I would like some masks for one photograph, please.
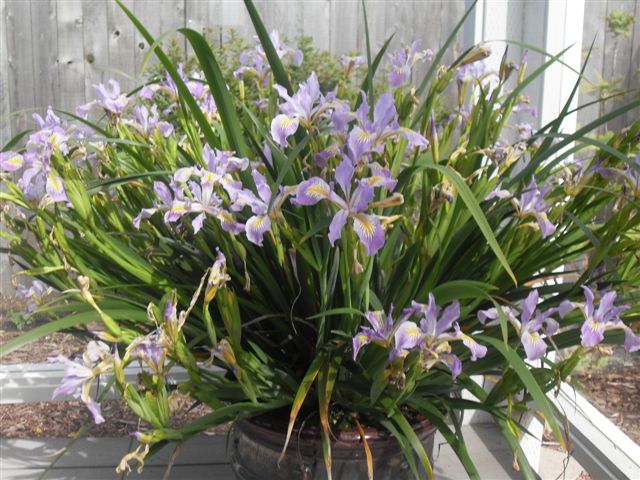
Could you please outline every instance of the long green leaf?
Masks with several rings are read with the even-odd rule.
[[[434,425],[449,444],[457,455],[471,480],[480,479],[479,473],[466,447],[464,440],[458,437],[447,424],[445,419],[440,411],[431,403],[421,398],[412,397],[409,401],[410,405],[426,417]]]
[[[492,345],[507,361],[512,369],[513,368],[533,398],[537,403],[538,408],[542,411],[556,438],[563,448],[566,448],[565,440],[555,418],[546,396],[535,379],[530,369],[516,352],[510,346],[505,346],[503,342],[495,338],[484,335],[479,335],[477,339]]]
[[[399,411],[392,416],[392,419],[400,429],[407,439],[416,453],[420,461],[426,472],[429,479],[433,479],[434,477],[433,469],[424,446],[410,424],[402,413]]]
[[[368,22],[367,12],[366,7],[365,0],[361,0],[361,3],[363,11],[363,16],[365,33],[365,37],[367,61],[367,75],[365,79],[367,82],[368,102],[371,106],[375,104],[373,83],[373,77],[374,73],[372,69],[371,49]],[[369,114],[371,119],[373,114],[373,109],[370,109]]]
[[[286,88],[289,94],[293,94],[292,87],[285,69],[275,49],[267,31],[252,0],[245,0],[245,5],[255,29],[259,40],[265,52],[273,73],[275,82],[280,85]]]
[[[1,151],[4,152],[10,150],[16,145],[18,144],[23,137],[32,132],[32,129],[28,129],[21,132],[20,132],[11,139],[3,146]]]
[[[318,374],[318,392],[319,412],[323,450],[323,455],[328,479],[331,480],[332,476],[331,437],[329,419],[330,402],[342,359],[341,354],[336,354],[325,362]]]
[[[378,52],[376,56],[370,66],[368,66],[367,73],[361,85],[361,90],[366,91],[369,84],[369,80],[374,77],[377,70],[390,43],[395,35],[395,33],[388,37]],[[362,101],[362,96],[358,95],[354,104],[353,108],[354,112],[360,105]]]
[[[426,164],[424,168],[435,170],[446,176],[456,188],[461,197],[491,248],[507,273],[508,273],[516,286],[517,280],[507,261],[506,257],[501,249],[485,216],[481,209],[479,204],[473,193],[458,172],[451,168],[434,164]]]
[[[170,171],[156,171],[154,172],[150,172],[140,173],[93,183],[86,187],[87,194],[92,195],[101,192],[109,191],[118,186],[139,180],[143,178],[160,176],[161,177],[168,177],[174,173]]]
[[[623,106],[608,113],[600,117],[581,128],[561,141],[555,144],[544,152],[544,155],[534,157],[527,165],[509,184],[510,185],[521,179],[525,181],[533,174],[543,160],[550,157],[572,143],[592,132],[599,127],[606,124],[615,118],[633,109],[640,107],[640,99],[628,102]],[[557,162],[551,162],[551,165]]]
[[[227,137],[233,150],[240,156],[246,157],[250,154],[242,132],[241,124],[223,75],[215,56],[203,35],[193,30],[186,28],[177,30],[181,33],[188,39],[198,59],[215,101]]]
[[[0,358],[29,343],[52,333],[62,330],[97,321],[99,320],[99,316],[94,310],[78,313],[60,319],[54,320],[33,329],[22,335],[13,339],[0,347]],[[103,311],[113,318],[122,318],[134,321],[145,321],[147,317],[145,310],[131,309],[113,309]]]
[[[285,441],[278,463],[280,463],[284,457],[294,427],[295,421],[305,399],[322,366],[326,360],[327,354],[324,350],[320,350],[311,363],[304,377],[301,381],[293,402]]]

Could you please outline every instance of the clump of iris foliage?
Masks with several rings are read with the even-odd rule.
[[[505,55],[498,72],[486,71],[483,61],[488,52],[481,46],[464,51],[452,64],[441,63],[463,20],[435,55],[417,43],[392,51],[387,40],[380,51],[334,60],[335,76],[321,81],[313,71],[294,84],[289,72],[304,69],[304,53],[267,33],[251,1],[245,1],[259,38],[232,61],[218,62],[202,34],[182,29],[197,58],[190,70],[174,65],[157,45],[154,51],[167,74],[126,95],[115,81],[96,87],[98,99],[70,114],[49,110],[44,119],[35,114],[36,128],[17,137],[2,151],[3,217],[11,256],[35,282],[21,290],[31,310],[48,315],[52,320],[4,346],[2,354],[55,330],[70,330],[89,339],[82,358],[64,359],[68,372],[56,393],[81,397],[98,422],[103,421],[98,398],[90,397],[92,383],[105,376],[148,427],[133,434],[140,444],[119,464],[122,471],[170,441],[179,442],[217,424],[285,408],[291,412],[287,440],[301,412],[315,412],[330,476],[333,418],[347,418],[354,428],[366,424],[389,430],[397,438],[412,472],[433,474],[429,459],[411,425],[416,418],[427,418],[453,447],[471,477],[479,477],[463,441],[457,411],[481,408],[492,415],[514,451],[515,463],[527,477],[535,476],[519,445],[520,415],[533,402],[562,446],[568,439],[546,396],[568,376],[584,351],[606,341],[638,351],[640,340],[629,325],[638,318],[640,190],[639,121],[613,136],[606,144],[586,136],[616,116],[640,105],[637,99],[570,134],[562,133],[562,119],[570,113],[570,98],[558,118],[538,129],[509,120],[513,113],[533,114],[523,90],[563,55],[561,51],[529,74],[526,58],[515,64]],[[173,406],[181,396],[209,405],[215,411],[179,429],[171,426]],[[168,379],[173,366],[186,368],[190,380],[175,386]],[[123,369],[134,362],[144,369],[138,383],[126,380]],[[457,101],[436,116],[447,88],[457,90]],[[489,374],[497,383],[486,392],[471,377]],[[149,44],[155,41],[127,9],[122,7]],[[412,70],[420,63],[428,72],[412,84]],[[374,80],[387,82],[384,90],[373,89]],[[461,400],[460,392],[468,391],[475,400]],[[374,77],[386,63],[384,79]],[[545,355],[555,350],[554,363]]]

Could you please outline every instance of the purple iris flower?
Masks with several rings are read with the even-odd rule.
[[[386,348],[390,349],[389,358],[389,362],[406,357],[410,351],[420,343],[422,337],[422,333],[419,327],[413,322],[407,322],[405,317],[401,318],[394,324],[393,317],[393,305],[386,317],[384,311],[369,311],[365,313],[365,317],[371,326],[371,327],[362,326],[360,331],[353,337],[353,358],[355,360],[360,349],[364,346],[370,343],[376,343]]]
[[[633,193],[640,196],[640,153],[638,153],[633,161],[629,161],[629,164],[625,170],[614,168],[603,167],[598,165],[594,166],[591,170],[595,171],[604,178],[620,180],[628,185]]]
[[[630,307],[626,305],[613,306],[617,296],[616,291],[610,291],[604,294],[601,298],[597,310],[594,303],[595,297],[593,292],[587,287],[583,286],[586,301],[582,308],[585,319],[581,329],[582,345],[586,347],[592,347],[600,343],[604,340],[604,334],[607,330],[616,329],[622,329],[625,333],[624,349],[628,351],[632,352],[640,349],[640,338],[627,326],[623,324],[619,315]]]
[[[66,142],[70,139],[65,126],[49,107],[45,119],[34,113],[34,118],[40,129],[34,133],[30,135],[26,145],[26,151],[21,155],[15,152],[4,152],[0,157],[0,169],[13,172],[23,169],[19,185],[26,197],[44,201],[45,205],[48,201],[59,202],[68,202],[68,200],[62,179],[52,167],[51,162],[51,155],[55,152],[66,154],[70,150]],[[46,193],[46,200],[43,198]]]
[[[215,193],[214,188],[216,185],[215,176],[212,172],[206,171],[201,171],[200,182],[192,181],[189,182],[189,189],[191,193],[191,199],[189,203],[189,212],[198,214],[192,221],[192,225],[195,234],[200,230],[207,215],[218,217],[222,203],[220,196]]]
[[[174,130],[173,126],[167,122],[159,120],[159,115],[157,109],[157,105],[152,105],[150,110],[144,105],[134,106],[134,113],[137,120],[126,120],[126,122],[137,128],[142,134],[147,135],[152,134],[155,130],[159,131],[162,136],[166,138],[173,134]]]
[[[536,107],[531,105],[528,99],[526,101],[522,101],[514,105],[512,109],[512,113],[527,113],[534,117],[538,117],[538,112]]]
[[[519,199],[513,199],[521,216],[534,215],[537,220],[543,239],[553,234],[557,227],[548,220],[547,213],[550,208],[550,204],[544,200],[545,195],[552,189],[549,186],[538,188],[535,179],[533,178]]]
[[[341,55],[340,62],[343,67],[347,78],[351,76],[359,67],[366,64],[366,60],[364,56],[357,56]]]
[[[25,162],[25,169],[23,173],[20,186],[24,189],[28,189],[35,176],[46,179],[45,190],[53,202],[68,202],[68,200],[62,179],[51,167],[49,161],[43,158],[35,152],[28,152],[24,154]]]
[[[359,56],[341,55],[340,62],[343,67],[348,68],[351,66],[358,67],[363,65],[367,62],[364,56]]]
[[[24,164],[24,157],[19,153],[12,151],[7,151],[3,152],[0,152],[0,169],[9,172],[13,172],[23,168]]]
[[[153,185],[154,192],[160,201],[155,202],[155,207],[142,209],[139,215],[133,219],[133,225],[139,230],[141,220],[149,218],[157,212],[165,212],[164,219],[165,223],[172,223],[177,221],[190,211],[190,206],[181,190],[177,189],[172,189],[162,182],[156,181]]]
[[[157,85],[146,85],[142,87],[138,93],[138,97],[143,100],[152,100],[156,92],[159,88],[159,86]]]
[[[290,47],[281,41],[278,30],[272,30],[269,36],[279,58],[288,60],[292,65],[297,66],[301,66],[303,59],[303,51]],[[260,43],[258,47],[262,48]]]
[[[416,40],[409,47],[403,47],[388,55],[388,58],[391,65],[391,69],[388,75],[390,86],[394,88],[400,87],[408,82],[410,77],[412,68],[418,63],[427,60],[432,60],[434,53],[430,50],[420,50],[420,41]]]
[[[533,136],[534,132],[534,128],[530,123],[526,122],[522,122],[515,125],[515,128],[519,136],[519,139],[524,141],[529,140]]]
[[[138,359],[146,364],[154,373],[159,374],[163,371],[167,353],[165,344],[163,341],[162,331],[159,329],[143,337],[139,337],[133,340],[128,347],[127,352],[131,357]]]
[[[384,234],[380,220],[377,216],[363,213],[369,208],[374,195],[373,186],[365,180],[359,180],[356,188],[352,192],[352,184],[355,168],[349,158],[345,157],[341,163],[336,169],[335,177],[344,195],[344,198],[335,193],[332,187],[319,177],[313,177],[299,184],[296,191],[296,195],[292,202],[297,205],[313,205],[322,200],[328,200],[335,204],[339,209],[335,214],[330,224],[328,237],[332,247],[341,236],[342,232],[348,220],[352,218],[354,230],[365,247],[368,256],[372,256],[384,245]]]
[[[90,341],[87,346],[81,360],[71,360],[61,355],[55,357],[49,358],[50,362],[64,363],[66,367],[64,375],[60,385],[55,390],[53,394],[53,398],[63,395],[70,395],[83,401],[92,414],[96,424],[103,423],[104,419],[101,413],[100,405],[91,398],[91,389],[93,382],[98,376],[110,373],[113,369],[114,358],[109,349],[108,345],[100,341]]]
[[[390,138],[396,138],[400,135],[406,138],[410,147],[426,148],[428,144],[427,140],[420,134],[408,128],[398,126],[397,115],[393,95],[389,92],[382,95],[376,103],[372,120],[368,118],[370,108],[367,102],[366,95],[362,92],[362,102],[356,113],[357,125],[350,131],[347,141],[349,151],[351,158],[357,161],[370,152],[382,153],[385,141]]]
[[[307,81],[300,84],[298,91],[291,97],[285,88],[279,85],[273,85],[279,95],[285,102],[280,104],[279,108],[282,113],[278,115],[272,120],[271,127],[271,132],[272,136],[277,143],[284,147],[288,146],[287,138],[295,133],[300,123],[307,128],[311,126],[318,113],[325,108],[318,81],[316,74],[312,72]]]
[[[459,68],[457,76],[457,81],[460,83],[467,83],[475,81],[479,81],[485,73],[486,69],[486,65],[484,61],[478,61],[463,65]]]
[[[120,86],[116,80],[112,79],[109,82],[110,89],[103,84],[94,85],[94,87],[99,96],[96,103],[105,109],[117,115],[122,113],[128,102],[127,96],[121,93]]]
[[[486,347],[477,343],[472,337],[462,332],[457,323],[460,315],[459,301],[454,301],[441,312],[441,308],[437,304],[434,297],[430,292],[428,304],[423,304],[413,301],[410,307],[404,310],[405,315],[414,315],[420,318],[420,328],[423,333],[423,339],[420,345],[423,365],[425,369],[429,369],[436,363],[441,363],[449,368],[454,378],[461,372],[461,363],[458,357],[451,353],[450,341],[462,341],[471,353],[471,360],[474,361],[485,356],[487,351]]]
[[[558,322],[551,316],[559,312],[562,318],[567,312],[566,305],[562,304],[562,307],[556,307],[548,309],[544,311],[537,309],[539,298],[538,290],[532,290],[522,304],[522,312],[519,320],[517,317],[517,312],[509,307],[505,306],[501,307],[507,319],[516,329],[519,333],[522,344],[525,350],[526,355],[529,360],[536,360],[542,358],[546,352],[547,345],[542,336],[543,333],[550,337],[557,332],[559,327]],[[480,322],[487,326],[497,325],[499,316],[498,312],[496,308],[479,311],[477,315]]]
[[[539,189],[534,178],[525,189],[519,199],[513,197],[510,191],[502,189],[500,184],[483,199],[490,200],[494,198],[504,199],[511,198],[520,217],[524,217],[532,215],[536,218],[543,239],[553,234],[557,227],[548,220],[547,213],[550,208],[550,204],[543,198],[552,188],[548,186],[540,188]]]
[[[86,104],[77,107],[76,112],[81,117],[86,118],[91,107],[95,104],[100,106],[109,112],[117,116],[121,115],[128,104],[129,99],[126,95],[122,94],[119,83],[114,79],[110,79],[108,85],[102,84],[92,85],[98,94],[98,98]]]
[[[626,173],[627,178],[631,186],[633,192],[640,195],[640,153],[638,153],[635,158],[633,163],[627,168]]]
[[[247,190],[244,192],[246,196],[244,201],[250,208],[253,214],[245,224],[245,232],[249,241],[262,247],[264,234],[271,229],[271,221],[268,215],[268,206],[271,200],[272,192],[264,176],[256,170],[252,170],[252,175],[258,192],[258,196]]]
[[[335,93],[329,93],[326,97],[322,95],[316,73],[312,72],[307,81],[300,84],[298,91],[290,96],[285,88],[279,85],[274,85],[280,96],[285,101],[278,106],[282,113],[274,118],[271,123],[271,135],[277,143],[284,147],[288,146],[288,137],[294,134],[301,125],[308,130],[321,119],[328,117],[334,133],[346,133],[348,124],[354,117],[347,102],[336,97]]]
[[[30,314],[37,310],[53,292],[51,287],[39,280],[35,279],[28,287],[24,285],[19,285],[16,290],[16,295],[17,297],[27,301],[25,308],[26,313]]]
[[[550,317],[558,311],[557,307],[542,311],[536,308],[538,303],[539,298],[537,290],[533,290],[528,296],[523,303],[522,310],[520,331],[521,341],[524,347],[528,360],[536,360],[543,357],[546,352],[547,345],[540,333],[542,332],[549,336],[555,334],[558,329],[558,322]]]
[[[271,71],[269,63],[263,48],[258,39],[256,37],[256,44],[254,48],[245,51],[240,54],[239,59],[241,66],[232,73],[237,79],[243,79],[247,72],[254,73],[258,78],[259,83],[263,86],[268,86],[271,75]],[[296,66],[302,65],[303,57],[303,51],[288,46],[281,41],[279,34],[275,29],[269,35],[277,55],[282,60],[286,63]]]
[[[191,74],[191,79],[184,71],[184,65],[180,62],[177,67],[178,75],[185,84],[188,90],[196,100],[201,100],[209,89],[203,81],[204,75],[202,72],[195,72]],[[161,82],[160,87],[172,96],[176,99],[179,95],[177,86],[171,75],[167,71],[164,81]]]
[[[362,326],[361,331],[354,336],[353,341],[353,359],[355,360],[360,349],[364,346],[370,343],[375,342],[387,348],[393,335],[394,328],[394,324],[392,316],[392,309],[386,317],[383,311],[366,311],[365,316],[371,327]]]
[[[245,190],[240,182],[231,175],[235,172],[245,170],[249,164],[248,159],[235,157],[234,152],[221,151],[205,145],[203,152],[203,158],[206,163],[206,168],[192,167],[179,168],[172,177],[170,187],[161,182],[154,182],[154,191],[159,200],[152,208],[143,209],[133,222],[135,227],[139,228],[141,220],[148,218],[159,211],[164,212],[164,223],[171,223],[180,220],[183,216],[193,213],[199,214],[192,220],[192,225],[196,234],[202,227],[203,223],[208,215],[219,219],[222,229],[235,235],[245,230],[245,225],[236,222],[232,214],[223,207],[223,200],[217,188],[223,188],[231,200],[232,208],[238,203],[238,198]],[[235,209],[239,211],[247,204]]]

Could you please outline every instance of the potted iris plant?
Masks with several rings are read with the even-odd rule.
[[[532,112],[523,90],[563,56],[561,51],[528,75],[526,57],[517,65],[505,55],[497,73],[485,69],[486,47],[469,48],[448,65],[440,62],[464,22],[464,17],[437,54],[416,44],[390,52],[388,39],[376,55],[356,56],[344,56],[331,90],[324,90],[314,72],[295,85],[289,72],[304,66],[303,54],[267,32],[251,0],[245,1],[260,42],[243,53],[232,69],[222,66],[202,35],[182,28],[199,64],[193,72],[175,65],[127,8],[119,4],[154,50],[166,73],[126,95],[115,81],[96,87],[98,98],[70,115],[49,110],[44,119],[36,115],[37,129],[12,140],[1,153],[3,218],[11,256],[36,283],[26,294],[51,321],[2,347],[3,354],[51,331],[69,329],[88,338],[86,352],[77,359],[56,358],[68,367],[57,393],[73,395],[84,401],[98,423],[103,421],[99,401],[89,394],[99,376],[109,376],[112,386],[145,424],[133,434],[139,445],[122,459],[118,469],[142,468],[145,459],[170,441],[178,443],[213,426],[233,421],[231,455],[238,478],[332,478],[389,478],[433,476],[430,448],[436,429],[450,443],[471,478],[479,477],[461,434],[461,411],[479,409],[489,412],[513,449],[516,466],[530,479],[535,475],[518,443],[525,430],[517,419],[533,405],[562,446],[569,440],[545,395],[569,377],[583,352],[604,342],[623,345],[628,352],[640,349],[632,324],[638,317],[640,192],[639,121],[605,142],[587,136],[609,120],[640,105],[637,99],[568,135],[560,129],[579,84],[557,118],[538,129],[510,121],[512,113]],[[171,421],[174,404],[186,398],[214,409],[189,425],[174,427]],[[175,386],[168,379],[174,365],[187,369],[188,380]],[[143,366],[138,382],[128,382],[123,369],[132,363]],[[427,65],[427,73],[414,84],[411,72],[417,64]],[[484,390],[474,378],[489,375],[495,383]],[[105,113],[100,122],[89,120],[97,111]]]

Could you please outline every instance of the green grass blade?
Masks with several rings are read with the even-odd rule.
[[[328,479],[331,480],[332,476],[331,442],[330,421],[330,403],[340,366],[343,358],[340,354],[336,354],[325,363],[318,373],[318,391],[319,413],[323,450],[323,455]]]
[[[28,129],[21,132],[20,132],[12,138],[4,145],[0,151],[4,152],[10,150],[16,145],[20,142],[20,140],[28,134],[32,132],[32,129]]]
[[[375,104],[373,84],[373,78],[374,72],[372,69],[371,48],[367,14],[365,0],[361,1],[362,6],[364,19],[365,37],[366,43],[367,65],[367,75],[365,80],[367,80],[368,103],[372,106]],[[372,118],[373,112],[373,108],[371,108],[369,112],[370,117]]]
[[[505,270],[509,275],[516,286],[517,280],[494,234],[478,202],[473,193],[458,172],[451,168],[433,164],[427,164],[424,168],[435,170],[443,174],[450,180],[457,190],[468,209],[494,253]]]
[[[452,448],[460,460],[470,479],[479,480],[480,476],[470,455],[466,447],[464,440],[458,437],[447,424],[445,419],[442,414],[433,404],[423,399],[413,397],[409,401],[412,407],[422,414],[435,426]]]
[[[33,329],[20,336],[13,339],[0,347],[0,358],[29,343],[52,333],[62,330],[93,322],[99,321],[99,315],[93,310],[67,316],[63,318],[51,321]],[[124,318],[128,320],[144,322],[147,318],[146,311],[137,309],[116,309],[110,310],[108,309],[103,311],[113,318]]]
[[[385,419],[380,421],[380,424],[386,428],[396,439],[400,447],[403,452],[408,463],[411,471],[416,479],[420,480],[421,476],[420,478],[415,460],[412,449],[403,433],[399,431],[397,427],[390,421]]]
[[[168,177],[174,173],[171,171],[157,171],[155,172],[150,172],[135,174],[90,184],[86,189],[87,194],[92,195],[94,194],[111,190],[121,185],[130,183],[144,178],[160,176],[161,177]]]
[[[433,469],[424,446],[406,418],[399,410],[392,417],[392,419],[407,439],[416,453],[420,461],[426,472],[429,479],[433,479],[434,477]]]
[[[363,81],[361,86],[361,90],[365,91],[368,89],[369,81],[374,77],[376,72],[389,45],[395,35],[395,33],[389,36],[378,52],[372,63],[369,67],[366,75]],[[354,112],[360,105],[362,101],[362,95],[357,95],[355,103],[353,108]]]
[[[270,65],[276,83],[286,88],[289,94],[293,94],[292,87],[285,69],[272,43],[268,33],[252,0],[245,0],[244,2],[257,34],[259,40],[264,50]]]
[[[241,128],[241,124],[223,75],[215,56],[203,35],[191,29],[184,28],[177,30],[184,35],[190,43],[197,57],[213,96],[227,137],[233,150],[240,156],[247,157],[249,153]]]
[[[327,355],[325,351],[321,350],[316,355],[309,367],[304,377],[301,381],[293,402],[284,446],[278,461],[279,464],[284,457],[294,427],[295,421],[304,401],[322,366],[326,360]]]
[[[537,406],[544,415],[546,420],[554,434],[557,440],[563,448],[566,448],[566,443],[546,396],[535,379],[530,369],[516,351],[509,347],[499,340],[485,335],[479,335],[478,339],[491,345],[504,357],[520,378],[526,388],[536,402]]]

